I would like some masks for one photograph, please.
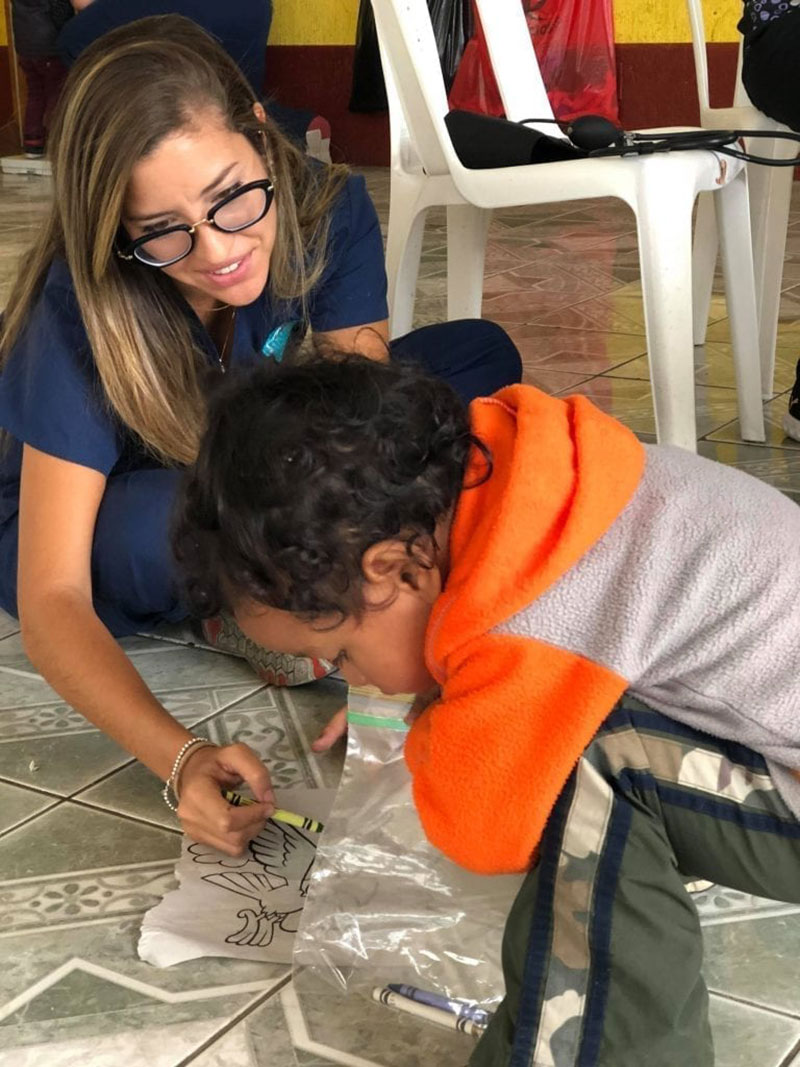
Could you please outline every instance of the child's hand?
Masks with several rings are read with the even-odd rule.
[[[316,752],[324,752],[329,750],[347,731],[347,705],[336,712],[325,727],[319,736],[312,744],[312,750]]]
[[[213,746],[199,749],[190,754],[181,771],[179,783],[180,796],[177,813],[185,833],[196,841],[202,842],[235,857],[242,853],[250,840],[258,834],[276,807],[268,771],[254,751],[242,743],[221,747]],[[235,788],[243,782],[247,784],[258,803],[239,807],[232,806],[221,796],[221,789]]]

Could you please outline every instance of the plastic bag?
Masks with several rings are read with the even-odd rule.
[[[491,1012],[503,995],[500,950],[504,923],[523,876],[485,877],[469,873],[449,861],[426,841],[412,803],[410,777],[402,755],[406,729],[403,719],[409,704],[368,690],[350,690],[348,751],[339,791],[320,844],[303,918],[295,942],[293,1035],[297,1046],[340,1063],[378,1064],[382,1067],[408,1067],[410,1062],[447,1067],[464,1067],[481,1027],[457,1029],[456,1015],[442,1012],[438,1024],[376,1001],[373,996],[390,985],[406,984],[438,997],[468,1001],[476,1008]]]
[[[461,60],[467,42],[473,34],[473,25],[471,0],[427,0],[445,84],[446,91],[449,92]]]
[[[388,107],[375,23],[370,0],[360,0],[358,15],[351,96],[349,110],[356,112],[371,112],[384,110]],[[471,0],[427,0],[446,87],[449,91],[462,57],[466,43],[471,38],[473,31]]]
[[[587,113],[601,115],[615,122],[619,120],[611,0],[522,0],[528,26],[555,117],[565,121]],[[475,10],[475,36],[468,42],[449,95],[450,108],[477,111],[501,117],[504,112],[478,15]]]

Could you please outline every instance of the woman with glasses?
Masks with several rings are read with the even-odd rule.
[[[280,359],[308,332],[316,342],[387,359],[386,285],[379,225],[361,178],[308,161],[272,127],[244,76],[210,36],[180,16],[162,16],[116,29],[87,49],[71,72],[50,143],[55,188],[52,208],[33,248],[23,261],[5,313],[0,343],[0,423],[6,434],[0,461],[0,606],[19,617],[28,656],[60,695],[161,777],[178,779],[182,823],[189,834],[234,854],[259,830],[272,802],[267,771],[247,746],[204,747],[155,700],[113,638],[186,617],[169,548],[169,525],[180,469],[194,459],[203,425],[207,392],[222,375],[262,359]],[[519,354],[502,331],[486,322],[431,326],[390,345],[392,358],[414,359],[451,381],[464,397],[489,393],[520,376]],[[234,809],[222,800],[219,787],[245,778],[262,804]]]

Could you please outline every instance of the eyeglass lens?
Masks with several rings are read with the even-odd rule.
[[[266,213],[269,193],[264,187],[246,190],[230,199],[213,212],[213,225],[224,232],[236,232],[255,224]],[[185,230],[175,230],[139,244],[134,253],[142,262],[155,266],[171,263],[187,255],[193,247],[193,236]]]

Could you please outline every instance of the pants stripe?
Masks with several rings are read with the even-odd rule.
[[[562,791],[550,817],[547,834],[542,843],[542,853],[538,868],[539,880],[534,910],[531,922],[520,997],[515,1038],[509,1067],[530,1067],[531,1051],[538,1030],[544,980],[550,962],[551,920],[556,880],[561,850],[561,840],[575,786],[573,777]]]
[[[610,956],[613,906],[624,853],[632,821],[633,810],[629,805],[615,803],[610,822],[605,847],[599,863],[594,911],[591,920],[590,943],[593,947],[591,959],[592,979],[588,993],[583,1030],[583,1038],[576,1063],[577,1067],[596,1067],[603,1035],[605,1010],[611,975],[611,961]]]

